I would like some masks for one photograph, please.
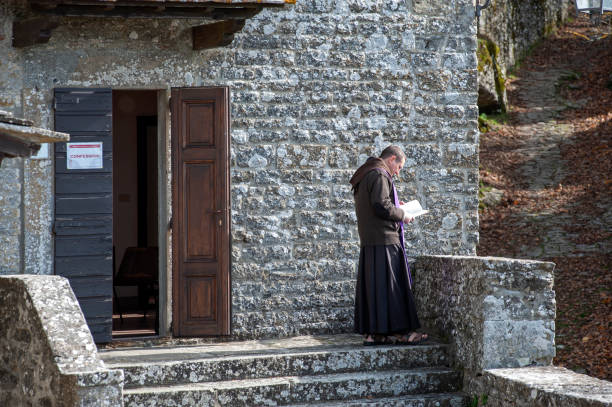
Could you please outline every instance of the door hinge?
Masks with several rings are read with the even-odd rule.
[[[168,230],[171,230],[173,227],[173,217],[172,215],[168,223]]]

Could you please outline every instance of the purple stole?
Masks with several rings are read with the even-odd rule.
[[[404,224],[403,220],[399,222],[400,224],[400,242],[402,249],[403,257],[407,272],[410,289],[412,289],[412,280],[410,268],[409,264],[407,262],[407,258],[405,249],[404,236]],[[394,183],[391,175],[383,168],[379,167],[375,169],[383,174],[390,180],[392,187],[394,202],[394,206],[399,207],[400,206],[399,201],[398,194]]]

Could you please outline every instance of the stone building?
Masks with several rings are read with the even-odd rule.
[[[472,1],[341,0],[255,1],[147,1],[11,0],[0,5],[0,108],[33,120],[35,125],[71,134],[71,143],[44,147],[35,159],[4,159],[0,171],[0,274],[61,274],[69,279],[97,343],[111,340],[114,292],[137,285],[154,298],[159,336],[231,335],[237,339],[351,331],[358,238],[348,179],[358,165],[390,143],[402,146],[408,157],[399,187],[402,198],[419,200],[431,213],[417,220],[407,233],[408,255],[435,254],[474,255],[478,237],[478,162],[476,26]],[[119,275],[123,266],[139,273],[145,284]],[[86,159],[79,147],[98,158]]]

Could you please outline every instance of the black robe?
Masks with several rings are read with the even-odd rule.
[[[386,335],[412,332],[420,327],[411,286],[408,267],[403,247],[399,244],[364,245],[362,241],[360,251],[355,300],[355,332],[362,334],[377,334]],[[350,181],[356,194],[361,181],[369,171],[378,171],[382,168],[388,173],[385,165],[378,159],[370,159],[357,171]],[[378,209],[370,212],[372,216],[390,216],[383,213]],[[392,202],[394,197],[390,196]]]

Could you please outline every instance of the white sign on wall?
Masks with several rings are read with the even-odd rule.
[[[103,168],[103,142],[92,142],[90,143],[67,143],[67,169],[92,169]]]

